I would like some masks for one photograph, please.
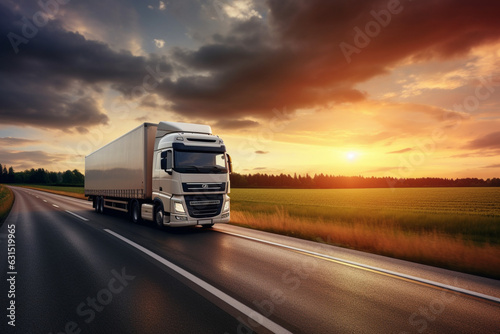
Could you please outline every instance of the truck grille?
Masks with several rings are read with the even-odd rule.
[[[223,200],[223,195],[222,194],[218,195],[186,195],[185,199],[188,211],[190,216],[196,218],[206,218],[216,216],[220,214],[222,208]]]
[[[226,187],[226,182],[221,182],[223,183],[182,183],[183,191],[186,192],[208,192],[225,191]]]

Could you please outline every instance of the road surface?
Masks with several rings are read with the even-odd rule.
[[[0,230],[0,307],[1,311],[0,333],[270,333],[500,333],[500,281],[493,280],[307,241],[226,225],[217,225],[211,230],[199,228],[174,229],[159,231],[151,225],[134,225],[121,214],[96,214],[90,202],[23,188],[12,187],[16,197],[14,207]]]

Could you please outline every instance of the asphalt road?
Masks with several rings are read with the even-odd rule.
[[[12,187],[16,197],[14,207],[0,230],[0,333],[249,333],[253,332],[335,333],[500,333],[500,281],[493,280],[307,241],[226,225],[217,225],[211,230],[196,228],[157,230],[151,225],[133,225],[121,214],[100,215],[94,212],[89,202],[27,189]]]

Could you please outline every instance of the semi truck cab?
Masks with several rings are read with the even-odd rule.
[[[146,219],[149,212],[154,213],[153,220],[159,225],[161,221],[164,226],[179,226],[200,225],[210,228],[215,223],[225,223],[230,221],[230,199],[228,195],[230,186],[229,175],[231,168],[231,162],[222,139],[212,134],[209,126],[192,124],[183,124],[180,128],[178,124],[161,122],[158,127],[153,158],[152,196],[158,210],[153,210],[146,204],[141,215]]]

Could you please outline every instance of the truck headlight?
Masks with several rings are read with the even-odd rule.
[[[177,212],[181,213],[185,213],[184,207],[183,207],[182,203],[178,202],[174,202],[174,210]]]
[[[228,199],[225,203],[223,208],[223,212],[226,212],[230,210],[230,202]]]

